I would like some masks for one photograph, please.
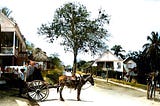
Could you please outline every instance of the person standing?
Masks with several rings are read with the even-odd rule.
[[[27,72],[27,76],[26,81],[28,82],[33,81],[33,73],[35,69],[35,61],[30,60],[30,61]]]
[[[26,83],[28,70],[29,64],[29,62],[26,62],[24,66],[24,80]]]
[[[39,64],[35,64],[35,66],[33,74],[33,80],[39,80],[44,81],[44,80],[41,73],[42,70],[41,69],[39,66]]]
[[[38,64],[35,63],[35,61],[30,61],[30,66],[29,64],[28,69],[26,81],[30,82],[31,81],[36,80],[40,80],[44,81],[44,80],[41,73],[41,69],[40,69]]]
[[[23,93],[23,91],[25,84],[25,80],[24,82],[25,77],[24,73],[25,69],[23,68],[19,69],[18,70],[18,74],[19,78],[18,76],[18,80],[19,94],[20,98],[21,97]]]

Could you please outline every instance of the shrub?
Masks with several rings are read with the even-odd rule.
[[[62,71],[58,70],[49,70],[47,74],[46,73],[47,82],[53,84],[59,83],[58,82],[59,75],[60,77],[62,75]]]

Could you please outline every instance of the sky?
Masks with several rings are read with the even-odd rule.
[[[96,17],[99,9],[101,8],[106,11],[107,14],[111,16],[110,23],[106,28],[107,28],[111,36],[109,38],[109,42],[108,40],[107,45],[111,48],[115,45],[121,45],[122,47],[126,52],[131,51],[137,51],[142,50],[142,46],[146,43],[147,43],[147,36],[150,36],[152,31],[159,32],[160,30],[160,0],[0,0],[0,7],[6,7],[13,11],[12,12],[11,16],[15,19],[21,31],[21,32],[25,37],[27,41],[32,42],[35,46],[40,48],[47,53],[48,57],[51,54],[57,53],[62,61],[65,65],[72,65],[73,61],[73,54],[71,53],[65,52],[63,47],[59,46],[59,41],[57,41],[53,44],[47,42],[47,41],[43,36],[39,36],[37,33],[38,29],[41,25],[41,24],[50,22],[53,18],[55,10],[60,7],[64,4],[70,2],[77,2],[82,4],[87,7],[87,9],[90,13],[91,14],[91,18]],[[85,61],[95,60],[98,56],[92,57],[88,54],[79,54],[78,56],[78,60],[87,60]]]

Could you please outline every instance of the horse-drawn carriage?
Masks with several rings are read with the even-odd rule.
[[[6,83],[4,84],[11,88],[18,88],[22,91],[19,91],[24,94],[26,96],[32,99],[37,101],[41,101],[47,98],[49,93],[48,85],[45,81],[41,80],[34,80],[24,81],[24,80],[21,75],[24,74],[20,71],[23,70],[24,70],[25,67],[23,66],[6,66],[1,75],[1,80],[4,80],[2,81]]]
[[[147,80],[147,99],[156,99],[158,97],[159,99],[160,95],[160,73],[158,72],[153,72],[149,74]]]
[[[59,79],[59,83],[54,86],[54,85],[52,86],[43,80],[35,79],[37,80],[28,81],[24,81],[24,85],[20,86],[21,87],[23,88],[23,93],[28,97],[34,100],[38,101],[42,101],[46,99],[48,97],[49,93],[49,89],[50,87],[57,88],[57,92],[58,91],[60,87],[60,100],[64,100],[62,96],[62,91],[64,87],[64,86],[68,86],[66,87],[77,89],[78,93],[77,91],[77,100],[80,100],[80,94],[82,86],[88,81],[89,82],[93,85],[94,85],[94,81],[92,75],[83,75],[81,76],[80,74],[80,76],[73,80],[71,77],[72,76],[60,76]],[[2,74],[2,77],[7,81],[5,82],[10,82],[12,79],[12,82],[10,84],[12,83],[13,85],[13,81],[17,81],[18,79],[18,84],[20,84],[21,85],[21,79],[19,83],[19,80],[18,76],[17,76],[12,72],[6,72]],[[22,69],[24,68],[22,67],[17,67]],[[7,80],[8,76],[10,76],[9,80],[8,78]],[[6,79],[5,77],[6,75]],[[15,86],[15,83],[14,84]]]

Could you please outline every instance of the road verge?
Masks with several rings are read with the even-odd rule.
[[[128,88],[137,90],[142,92],[146,92],[144,93],[148,92],[144,89],[136,87],[132,85],[128,85],[123,83],[119,83],[110,79],[109,78],[107,83],[107,80],[106,79],[96,78],[94,78],[96,84],[103,86],[107,86],[108,83],[109,83],[119,86]]]

